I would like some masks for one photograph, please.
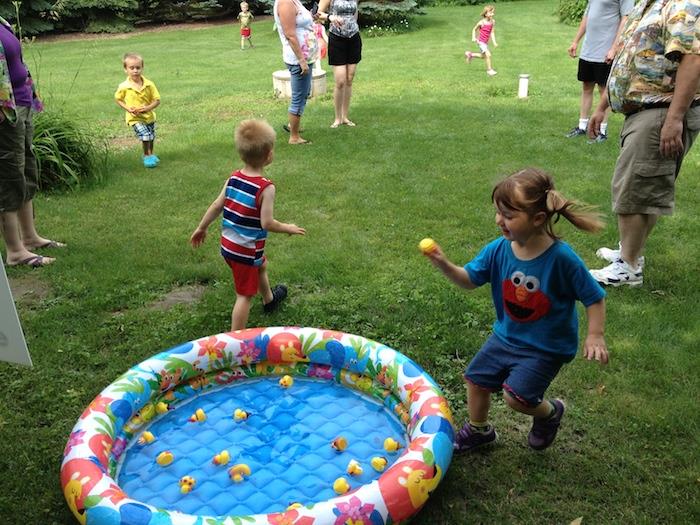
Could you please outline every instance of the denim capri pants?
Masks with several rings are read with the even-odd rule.
[[[310,93],[312,81],[312,70],[310,65],[306,75],[301,74],[302,70],[300,64],[286,64],[291,76],[291,99],[288,111],[289,113],[300,117],[303,114],[307,99]]]

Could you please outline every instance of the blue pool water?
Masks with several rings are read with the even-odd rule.
[[[336,497],[332,485],[335,479],[343,475],[354,489],[381,476],[368,463],[373,456],[385,456],[393,464],[399,453],[388,454],[383,448],[384,438],[391,437],[406,445],[405,428],[383,405],[355,391],[332,382],[295,377],[292,388],[284,389],[272,378],[239,381],[229,386],[196,397],[154,421],[148,428],[157,438],[153,443],[141,446],[134,440],[123,456],[116,481],[128,496],[157,507],[193,514],[220,516],[281,512],[294,502],[306,504]],[[246,463],[251,469],[252,475],[241,483],[233,483],[227,470],[236,463]],[[181,494],[178,481],[185,474],[196,478],[195,490],[187,494]],[[163,450],[170,450],[176,459],[167,467],[159,466],[154,459]],[[212,457],[225,449],[229,451],[232,460],[225,466],[213,465]],[[350,476],[345,472],[350,459],[356,459],[365,471],[359,476]],[[339,454],[329,445],[339,434],[347,438],[348,448]],[[194,423],[187,420],[200,407],[207,413],[207,421]],[[238,423],[231,417],[237,407],[250,412],[251,417]]]

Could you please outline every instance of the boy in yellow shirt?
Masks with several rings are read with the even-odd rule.
[[[115,94],[115,102],[126,111],[125,117],[127,125],[131,126],[143,146],[143,165],[148,168],[153,168],[158,165],[159,159],[153,152],[155,137],[155,125],[156,117],[154,109],[160,104],[160,95],[154,83],[142,75],[144,64],[143,58],[135,53],[126,53],[123,58],[123,66],[128,78],[120,84]]]

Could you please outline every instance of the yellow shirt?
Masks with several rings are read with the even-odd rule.
[[[114,95],[115,99],[122,102],[128,106],[141,107],[151,104],[155,100],[160,100],[160,95],[154,83],[146,78],[142,77],[143,84],[140,88],[136,86],[128,79],[121,83]],[[126,122],[130,126],[140,122],[148,124],[155,122],[156,118],[155,110],[153,110],[137,115],[133,115],[127,111],[125,116]]]

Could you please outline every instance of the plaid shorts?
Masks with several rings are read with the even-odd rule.
[[[155,122],[151,123],[142,123],[135,123],[132,127],[138,139],[144,142],[151,141],[155,140]]]

